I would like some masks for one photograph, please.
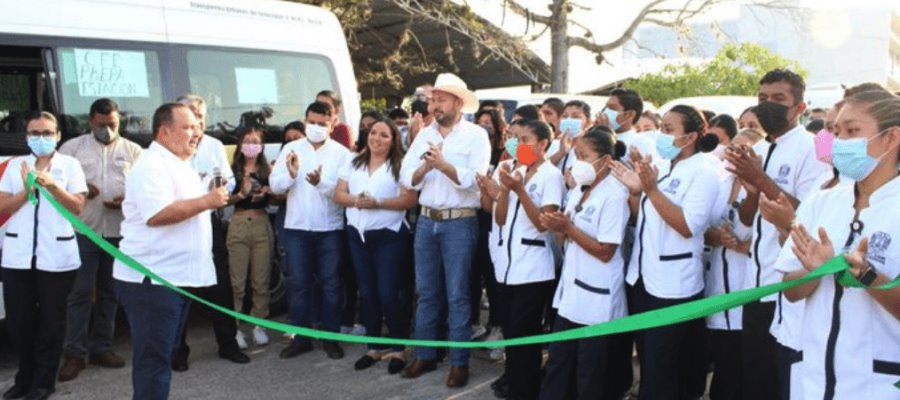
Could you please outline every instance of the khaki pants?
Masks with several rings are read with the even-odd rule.
[[[244,301],[246,282],[249,276],[252,292],[252,302],[251,317],[266,318],[269,312],[270,293],[269,288],[273,239],[273,232],[267,216],[241,216],[233,218],[229,226],[226,240],[229,256],[230,274],[234,297],[234,303],[236,311],[241,311]]]

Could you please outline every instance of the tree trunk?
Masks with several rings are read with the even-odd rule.
[[[567,40],[568,34],[567,30],[568,26],[569,0],[553,0],[551,17],[552,21],[551,28],[551,52],[552,56],[551,65],[551,93],[567,93],[569,88],[568,86],[569,48]]]

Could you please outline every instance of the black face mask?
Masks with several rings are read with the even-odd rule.
[[[757,116],[760,124],[766,133],[777,137],[784,133],[788,130],[788,115],[789,107],[777,103],[769,102],[764,102],[759,104],[754,108],[754,112]]]

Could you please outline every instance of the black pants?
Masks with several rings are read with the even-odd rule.
[[[776,302],[753,302],[743,306],[741,350],[742,356],[742,383],[744,394],[743,398],[749,400],[765,400],[777,398],[777,366],[776,359],[777,343],[769,331],[775,311]]]
[[[635,332],[629,332],[609,336],[609,361],[610,365],[607,369],[607,382],[604,386],[605,391],[604,399],[620,399],[631,390],[634,381],[633,356],[635,345]],[[634,226],[629,225],[626,229],[622,245],[622,253],[624,261],[623,270],[626,269],[630,259],[634,241]],[[632,304],[631,290],[626,290],[629,304]]]
[[[791,384],[791,373],[793,365],[801,361],[803,357],[802,351],[798,351],[776,342],[777,351],[776,358],[776,362],[778,367],[777,378],[778,395],[777,399],[782,400],[790,400]]]
[[[546,367],[546,373],[540,393],[540,400],[583,399],[597,399],[601,398],[606,382],[603,377],[607,375],[608,348],[610,344],[606,336],[584,339],[550,343],[549,348],[549,356]],[[556,315],[553,332],[565,331],[585,326],[570,321],[562,316]]]
[[[696,397],[694,385],[697,375],[703,372],[697,370],[701,365],[694,358],[703,352],[703,348],[697,348],[698,342],[690,337],[705,329],[705,322],[702,318],[690,321],[642,331],[636,335],[640,365],[641,380],[639,399],[655,400],[662,399],[684,399]],[[630,307],[632,313],[640,313],[681,304],[702,298],[702,292],[687,298],[679,299],[667,299],[655,297],[646,291],[643,281],[639,279],[633,289],[633,301]]]
[[[352,259],[349,252],[349,246],[346,235],[341,235],[342,247],[342,253],[347,255],[341,258],[341,277],[343,284],[343,292],[341,312],[341,326],[352,327],[357,323],[359,312],[359,291],[356,274]]]
[[[480,311],[482,288],[486,290],[489,304],[489,314],[487,326],[501,326],[500,309],[497,298],[498,287],[488,247],[489,235],[491,227],[491,214],[478,210],[479,237],[473,259],[470,284],[471,324],[474,325],[480,323]]]
[[[743,391],[741,366],[741,331],[715,330],[710,330],[711,357],[714,365],[714,371],[710,388],[710,400],[741,400]]]
[[[541,334],[542,330],[542,320],[546,294],[552,286],[552,281],[539,282],[517,285],[505,285],[503,289],[509,312],[502,327],[505,338],[511,339]],[[542,353],[542,348],[540,344],[521,346],[512,346],[505,349],[506,355],[505,372],[509,386],[509,399],[537,399],[540,388]]]
[[[213,253],[217,281],[216,285],[203,288],[186,288],[184,289],[199,297],[228,309],[234,310],[234,300],[232,287],[230,279],[229,267],[225,242],[225,228],[220,219],[213,212],[212,219]],[[235,319],[215,311],[207,310],[212,321],[214,333],[220,353],[238,351],[239,349],[236,341],[237,323]],[[190,348],[186,342],[187,322],[182,327],[179,344],[174,357],[175,362],[186,361],[190,353]]]
[[[24,387],[54,389],[66,332],[66,323],[67,299],[78,271],[58,272],[49,272],[33,269],[23,270],[2,268],[3,280],[3,296],[7,315],[6,320],[10,336],[16,348],[18,356],[18,370],[15,377],[15,384]]]

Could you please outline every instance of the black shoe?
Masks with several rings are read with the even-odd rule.
[[[327,355],[331,359],[342,359],[345,355],[343,350],[340,345],[336,342],[328,341],[323,341],[323,349]]]
[[[364,355],[359,359],[355,362],[354,367],[355,370],[361,370],[366,369],[370,367],[375,364],[376,360],[372,357],[368,355]]]
[[[178,372],[183,372],[189,369],[188,361],[186,357],[181,357],[177,356],[173,358],[171,365],[173,371]]]
[[[41,388],[35,388],[29,392],[25,398],[25,400],[44,400],[49,399],[52,394],[54,393],[55,389]]]
[[[508,399],[510,390],[508,382],[505,381],[503,382],[493,389],[494,397],[501,399]]]
[[[397,358],[392,358],[388,364],[388,373],[393,375],[401,372],[405,368],[406,364],[404,360]]]
[[[3,395],[3,399],[17,399],[22,398],[26,396],[30,390],[30,388],[23,385],[14,384],[13,386],[6,391]]]
[[[498,378],[490,384],[491,389],[495,390],[499,387],[506,384],[507,378],[506,374],[504,373]]]
[[[299,355],[313,350],[313,345],[309,342],[299,342],[295,341],[283,349],[280,353],[279,357],[283,359],[293,358]]]
[[[229,351],[219,351],[219,357],[230,361],[239,364],[246,364],[250,362],[250,358],[242,352],[238,350],[233,350]]]

